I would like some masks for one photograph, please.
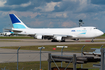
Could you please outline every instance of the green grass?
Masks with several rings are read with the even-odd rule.
[[[105,36],[105,32],[104,34],[101,36]]]
[[[70,45],[62,45],[64,46],[68,46],[68,48],[64,48],[63,51],[81,51],[81,49],[84,45],[84,44],[72,44]],[[85,45],[84,49],[82,50],[87,51],[88,51],[92,48],[99,48],[103,45],[105,45],[105,44],[85,44]],[[44,47],[46,48],[41,51],[61,51],[61,48],[57,48],[55,47],[58,45],[45,45]],[[43,47],[41,46],[21,46],[20,50],[39,50],[38,47]],[[13,49],[18,49],[20,47],[18,46],[14,46],[12,47],[2,47],[0,48]],[[56,48],[56,49],[57,50],[53,50],[53,48]],[[105,48],[105,46],[102,47]]]
[[[19,62],[19,70],[21,70],[23,67],[23,70],[32,70],[30,69],[35,70],[39,70],[40,66],[40,62],[38,61],[34,61],[36,62]],[[74,44],[70,45],[62,45],[64,46],[68,46],[68,48],[64,48],[63,51],[76,51],[80,52],[82,47],[83,47],[84,44]],[[0,68],[2,68],[6,67],[6,69],[11,70],[16,70],[17,64],[18,63],[0,63]],[[105,45],[105,44],[89,44],[85,44],[85,46],[83,50],[86,51],[88,51],[92,48],[99,48],[103,45],[104,45]],[[44,46],[46,48],[42,50],[44,51],[61,51],[61,48],[56,48],[56,47],[56,45],[48,45]],[[39,52],[38,47],[42,47],[40,46],[21,46],[20,50],[38,50]],[[0,39],[33,39],[33,37],[0,37]],[[42,69],[44,70],[48,70],[48,62],[46,61],[42,61]],[[93,67],[93,64],[98,64],[98,62],[94,63],[91,63],[83,64],[83,68],[89,68]],[[12,46],[14,47],[3,47],[1,48],[12,49],[17,49],[20,47],[16,46]],[[73,65],[71,62],[68,68],[72,68],[73,66]],[[64,63],[63,61],[63,67],[66,67],[67,63]],[[81,67],[80,64],[77,64],[77,68],[80,68]],[[56,67],[54,63],[52,63],[52,67]],[[57,64],[60,68],[61,63],[57,63]],[[91,70],[100,70],[98,68],[96,69],[88,69]],[[105,34],[104,36],[98,37],[101,38],[105,38]],[[55,50],[52,49],[55,48],[57,49]],[[105,47],[103,46],[103,47],[104,49]]]
[[[19,62],[19,70],[21,70],[23,67],[23,70],[32,70],[30,69],[35,70],[39,70],[40,66],[40,62],[38,61],[34,61],[36,62]],[[72,44],[74,45],[68,45],[67,44],[68,48],[64,48],[63,51],[80,51],[83,45],[84,44],[76,44],[78,45]],[[0,68],[4,68],[6,65],[6,69],[11,70],[16,70],[17,64],[18,63],[0,63]],[[86,44],[84,50],[85,51],[91,50],[89,49],[91,48],[100,48],[101,46],[101,44]],[[58,48],[55,50],[52,49],[56,47],[56,45],[50,46],[51,45],[47,46],[43,46],[46,48],[42,50],[45,51],[61,51],[61,48]],[[40,46],[23,46],[19,49],[22,50],[38,50],[38,47]],[[42,69],[44,70],[48,70],[48,62],[46,61],[42,61]],[[83,64],[83,68],[92,68],[93,66],[93,64],[99,64],[97,62],[95,63],[91,63]],[[18,47],[3,47],[1,48],[12,49],[18,49]],[[63,62],[63,67],[66,67],[67,65],[67,63]],[[68,68],[72,68],[73,66],[73,65],[71,62]],[[77,68],[80,68],[82,66],[79,64],[77,64]],[[56,67],[54,63],[51,64],[52,67]],[[60,68],[61,64],[61,63],[57,63],[57,64]],[[91,70],[100,70],[98,69],[88,69]]]
[[[38,61],[34,61],[36,62],[19,62],[18,66],[18,70],[21,70],[23,67],[23,70],[32,70],[30,69],[35,70],[39,70],[40,68],[40,62]],[[2,68],[6,67],[6,69],[11,70],[16,70],[17,66],[17,63],[0,63],[0,68]],[[44,70],[48,70],[48,62],[46,61],[42,61],[41,67],[42,66],[41,68]],[[88,64],[83,64],[83,68],[91,68],[94,66],[92,65],[96,63],[86,63]],[[66,67],[68,63],[63,62],[62,66],[65,67]],[[70,65],[69,64],[68,68],[73,68],[73,64],[71,62]],[[61,63],[60,62],[58,63],[57,61],[57,66],[60,67],[61,67]],[[81,65],[79,64],[77,64],[77,68],[81,68]],[[56,67],[54,63],[52,62],[51,66],[54,67]],[[88,69],[91,70],[99,70],[97,69]],[[97,63],[98,63],[98,62],[97,61]]]
[[[4,40],[0,40],[0,42],[23,42],[20,40],[6,40],[2,39]]]
[[[12,36],[8,37],[9,36],[5,37],[0,37],[0,39],[35,39],[33,37],[25,36]]]
[[[23,70],[32,70],[30,69],[35,70],[39,70],[40,66],[40,62],[38,61],[34,61],[36,62],[19,62],[19,70],[21,70],[23,67]],[[63,51],[76,51],[80,52],[82,47],[83,47],[83,44],[75,44],[77,45],[73,44],[72,45],[68,45],[67,44],[68,48],[64,48]],[[0,68],[4,68],[6,65],[6,69],[11,70],[16,70],[17,64],[18,63],[0,63]],[[100,44],[85,44],[84,51],[88,51],[92,48],[99,48],[103,45]],[[56,45],[51,45],[53,46],[48,45],[50,46],[46,45],[48,46],[43,46],[46,48],[42,50],[45,51],[61,51],[61,48],[56,48],[56,50],[54,50],[52,49],[56,47]],[[22,50],[38,50],[38,47],[42,47],[40,46],[23,46],[19,49]],[[44,70],[48,70],[48,62],[46,61],[42,61],[42,69]],[[93,64],[98,64],[98,62],[94,63],[91,63],[83,64],[83,68],[92,68],[93,66]],[[20,47],[3,47],[1,48],[12,49],[17,49]],[[67,63],[63,62],[63,67],[66,67],[67,65]],[[73,65],[71,62],[68,68],[72,68],[73,66]],[[82,66],[79,64],[77,64],[77,68],[80,68]],[[52,67],[56,67],[54,63],[51,64]],[[57,63],[57,64],[60,68],[61,64],[61,63]],[[88,69],[91,70],[100,70],[98,69]],[[104,43],[103,46],[104,45],[105,45]],[[103,47],[104,49],[104,46]]]

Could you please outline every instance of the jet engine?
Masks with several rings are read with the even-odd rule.
[[[41,35],[35,35],[34,38],[39,39],[43,39],[43,36]]]
[[[55,39],[58,41],[62,41],[62,36],[54,36],[54,40]]]

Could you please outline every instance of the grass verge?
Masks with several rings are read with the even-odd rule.
[[[18,66],[18,70],[39,70],[40,68],[40,62],[38,61],[34,61],[36,62],[19,62]],[[4,68],[4,67],[9,70],[16,70],[17,66],[17,63],[13,62],[15,63],[0,63],[0,68]],[[48,62],[46,61],[42,61],[42,62],[41,66],[42,70],[48,70]],[[92,68],[93,66],[93,64],[98,64],[98,62],[96,63],[91,63],[83,64],[83,68]],[[65,67],[66,67],[68,63],[63,62],[62,66]],[[68,67],[69,68],[73,68],[73,64],[71,62]],[[81,68],[81,64],[77,64],[77,68]],[[54,67],[56,67],[54,63],[52,62],[51,66]],[[58,64],[57,62],[57,66],[60,67],[61,65],[60,61]],[[97,68],[98,69],[94,68],[96,69],[88,69],[91,70],[100,70]]]
[[[40,66],[40,62],[39,61],[35,61],[33,62],[19,62],[19,70],[39,70]],[[83,47],[84,44],[74,44],[70,45],[65,45],[69,47],[68,48],[64,48],[63,51],[76,51],[80,52],[82,47]],[[6,69],[11,70],[16,70],[17,66],[17,63],[15,62],[13,63],[0,63],[0,68],[2,68],[6,67]],[[56,45],[48,45],[43,47],[45,47],[46,48],[42,50],[44,51],[61,51],[61,48],[56,48],[56,47]],[[85,44],[85,46],[84,51],[88,51],[92,48],[99,48],[103,45],[102,44]],[[38,50],[38,47],[42,47],[40,46],[21,46],[20,50]],[[48,70],[48,62],[46,61],[42,61],[42,70]],[[100,62],[95,62],[97,63],[91,63],[83,64],[83,68],[92,68],[93,66],[93,64],[97,64]],[[20,48],[15,46],[13,47],[3,47],[1,48],[12,49],[16,49]],[[73,65],[71,62],[69,66],[68,67],[68,68],[72,68],[73,66]],[[67,65],[67,63],[63,62],[63,67],[66,67]],[[77,68],[80,68],[82,66],[79,64],[77,64]],[[54,63],[51,64],[52,67],[56,67]],[[59,63],[56,64],[60,67],[61,65],[60,61]],[[96,69],[88,69],[91,70],[100,70],[97,68],[98,69],[94,68]],[[52,49],[55,48],[57,49],[55,50]],[[105,45],[104,43],[103,46],[104,45]],[[65,46],[64,44],[63,46]],[[104,49],[104,46],[103,47]]]
[[[68,48],[64,48],[63,51],[81,51],[81,49],[84,45],[84,44],[71,44],[69,45],[61,45],[64,46],[68,46]],[[105,45],[104,47],[105,44],[86,44],[85,45],[84,49],[82,50],[87,51],[88,51],[92,48],[99,48],[103,45],[103,48],[105,48]],[[44,47],[46,48],[41,51],[61,51],[61,48],[57,48],[55,47],[58,45],[45,45]],[[38,47],[43,47],[41,46],[21,46],[20,50],[37,50],[38,51],[39,50]],[[0,47],[0,48],[11,49],[18,49],[20,47],[18,46],[14,46],[12,47]],[[56,48],[56,49],[57,50],[53,50],[53,48]]]
[[[12,36],[8,37],[10,36],[4,37],[5,36],[1,37],[0,38],[1,39],[35,39],[33,37],[25,36]]]

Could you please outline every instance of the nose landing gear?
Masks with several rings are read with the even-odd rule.
[[[91,42],[95,42],[94,41],[93,39],[95,38],[92,38]]]

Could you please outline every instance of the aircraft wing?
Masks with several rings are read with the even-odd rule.
[[[65,35],[59,34],[55,34],[43,33],[45,34],[41,33],[43,34],[35,33],[35,35],[39,35],[46,36],[52,36],[50,37],[54,36],[52,37],[57,36],[68,37],[73,37],[73,35]]]
[[[67,35],[59,34],[55,34],[43,33],[35,33],[35,35],[39,35],[48,36],[57,36],[68,37],[75,37],[77,36],[71,35]]]
[[[52,39],[54,39],[59,41],[63,41],[61,40],[63,39],[66,38],[64,39],[68,38],[72,38],[72,36],[71,35],[67,35],[57,34],[52,34],[46,33],[42,34],[36,33],[34,37],[34,38],[39,39],[49,39],[47,40]]]
[[[4,29],[7,30],[15,32],[23,32],[21,30],[17,30],[9,29]]]

